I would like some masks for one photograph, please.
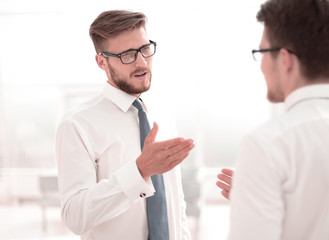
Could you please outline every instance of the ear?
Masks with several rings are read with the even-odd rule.
[[[104,56],[97,54],[95,57],[97,64],[102,70],[104,70],[108,69],[107,64],[106,58]]]
[[[295,60],[293,54],[288,51],[287,49],[283,48],[281,50],[280,48],[281,61],[280,61],[282,65],[284,71],[287,73],[291,72],[295,66]]]

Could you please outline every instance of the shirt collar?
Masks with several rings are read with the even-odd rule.
[[[124,112],[127,112],[136,98],[136,97],[133,96],[124,92],[121,90],[112,86],[112,85],[107,82],[106,83],[105,87],[104,85],[103,93],[102,93],[104,97],[110,100],[116,105]]]
[[[289,97],[286,98],[284,103],[286,112],[290,110],[292,108],[298,103],[305,100],[312,99],[329,99],[329,84],[314,84],[299,88],[287,96]]]

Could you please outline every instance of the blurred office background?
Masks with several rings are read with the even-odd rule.
[[[266,99],[266,86],[260,71],[260,65],[252,60],[251,49],[258,48],[263,26],[257,22],[255,16],[263,0],[240,0],[234,1],[216,0],[169,0],[165,1],[103,0],[0,0],[0,223],[0,239],[79,239],[62,224],[57,200],[56,169],[54,142],[57,125],[64,112],[98,93],[106,81],[105,74],[98,68],[94,59],[95,52],[88,34],[90,23],[103,11],[113,9],[126,9],[144,12],[148,17],[148,36],[159,45],[153,61],[153,77],[152,88],[147,94],[148,99],[170,103],[180,136],[194,138],[196,146],[191,155],[182,165],[183,184],[187,203],[187,212],[194,240],[225,239],[229,226],[229,202],[222,197],[215,184],[217,173],[224,167],[233,168],[238,147],[242,137],[258,125],[276,116],[283,106],[269,104]]]

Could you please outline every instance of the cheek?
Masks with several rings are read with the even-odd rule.
[[[265,80],[272,75],[272,70],[273,72],[272,66],[270,62],[270,59],[265,58],[265,56],[264,56],[261,62],[260,69],[261,71],[264,76]]]
[[[264,60],[263,58],[260,65],[260,69],[264,75],[265,69],[265,65]]]
[[[122,64],[121,65],[117,65],[116,68],[117,72],[121,75],[127,77],[129,77],[133,70],[132,71],[131,66]]]
[[[149,57],[151,58],[146,58],[147,60],[147,64],[148,68],[152,69],[150,68],[152,68],[152,64],[153,60],[152,62],[153,58],[154,57]]]
[[[264,61],[264,58],[261,63],[260,68],[264,77],[264,79],[267,85],[269,85],[269,83],[270,83],[268,78],[270,77],[268,66],[266,63],[266,61]]]

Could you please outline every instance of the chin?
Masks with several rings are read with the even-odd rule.
[[[284,101],[284,97],[276,96],[274,94],[268,93],[267,98],[269,101],[269,102],[274,103],[280,103]]]
[[[142,89],[140,90],[140,94],[146,92],[150,89],[150,85],[146,86]]]
[[[142,89],[143,89],[143,92],[146,92],[150,89],[151,85],[151,79],[148,79],[150,80],[146,81]]]

